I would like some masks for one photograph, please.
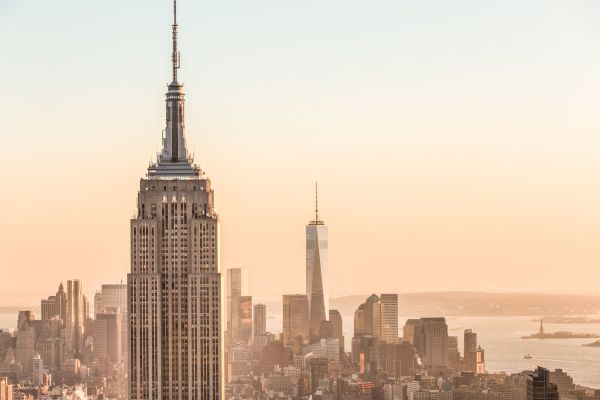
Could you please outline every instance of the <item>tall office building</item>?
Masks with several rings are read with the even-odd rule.
[[[576,386],[572,377],[567,374],[563,369],[555,369],[554,371],[550,371],[550,382],[556,385],[558,391],[560,395],[566,397],[570,394],[569,392],[576,390]]]
[[[94,359],[104,361],[108,361],[116,363],[122,360],[123,353],[121,349],[122,341],[122,316],[117,308],[107,308],[101,313],[97,314],[93,324],[93,349]]]
[[[43,361],[39,353],[36,353],[33,358],[32,363],[32,371],[33,369],[32,378],[32,382],[34,386],[38,386],[42,384],[43,380]]]
[[[261,349],[268,344],[268,337],[266,329],[266,321],[267,317],[266,312],[266,305],[262,304],[257,304],[253,306],[253,345],[256,351],[255,354],[259,354],[260,349]]]
[[[340,350],[343,354],[345,346],[344,347],[343,325],[342,316],[338,310],[329,310],[329,321],[331,324],[332,337],[338,339],[339,343]]]
[[[477,372],[477,334],[470,329],[466,329],[464,332],[464,349],[463,356],[464,354],[465,371]]]
[[[65,323],[66,335],[66,351],[65,358],[78,357],[83,350],[85,314],[85,310],[84,297],[82,287],[82,282],[79,280],[67,280],[66,301],[66,319]]]
[[[306,295],[296,294],[283,295],[283,340],[285,346],[294,348],[295,352],[299,352],[300,348],[308,339],[309,329],[308,330],[309,312],[309,303]]]
[[[8,383],[10,382],[9,381],[7,377],[0,377],[0,400],[13,400],[13,385]]]
[[[35,315],[34,315],[33,311],[19,311],[18,317],[15,354],[16,360],[23,366],[23,370],[26,375],[32,374],[32,363],[35,352],[35,338],[36,334],[34,326]]]
[[[319,219],[318,206],[318,192],[316,192],[315,211],[315,219],[306,226],[306,293],[309,303],[309,337],[311,342],[318,341],[321,321],[327,320],[329,307],[328,286],[327,282],[328,260],[328,229],[324,222]]]
[[[416,330],[420,323],[420,319],[407,319],[407,320],[403,328],[403,332],[402,341],[414,344],[415,334]]]
[[[253,332],[254,336],[266,335],[266,321],[267,317],[266,312],[266,305],[262,304],[255,304],[253,308],[254,312],[253,319]]]
[[[364,335],[374,335],[373,320],[374,305],[380,301],[380,299],[377,295],[373,294],[367,298],[365,302],[361,304],[355,312],[354,317],[354,336],[356,337]]]
[[[374,336],[380,341],[387,343],[398,343],[398,294],[382,294],[381,297],[372,294],[359,306],[354,315],[354,337],[366,335]]]
[[[121,353],[120,358],[123,360],[127,360],[127,339],[128,335],[127,331],[128,327],[127,300],[127,284],[103,284],[100,291],[95,294],[94,301],[94,314],[96,319],[98,314],[106,313],[108,309],[110,313],[118,313],[121,319],[121,325],[120,329],[121,335],[121,340],[120,349]]]
[[[221,289],[221,278],[219,260],[219,221],[214,209],[214,193],[209,179],[194,162],[186,147],[183,85],[178,81],[179,57],[177,42],[176,2],[174,2],[172,65],[172,79],[166,95],[166,126],[158,159],[148,167],[146,178],[141,178],[137,201],[137,216],[131,220],[131,271],[128,275],[129,351],[129,400],[151,399],[162,400],[219,400],[223,398],[223,357]]]
[[[85,327],[85,322],[90,319],[90,304],[86,296],[84,295],[82,295],[82,308],[84,325]]]
[[[373,336],[377,337],[381,342],[390,343],[398,343],[398,294],[382,294],[379,301],[373,304],[373,320],[372,324],[373,328]]]
[[[56,308],[58,312],[58,315],[64,325],[66,321],[67,309],[67,295],[64,289],[62,282],[61,282],[55,296]]]
[[[66,342],[65,340],[67,332],[65,328],[65,324],[67,311],[67,294],[64,290],[63,284],[61,283],[55,295],[49,297],[41,300],[41,321],[32,321],[35,329],[35,349],[38,353],[45,366],[49,371],[58,372],[62,363],[65,353]],[[73,339],[73,334],[69,336]],[[73,353],[69,358],[73,358]]]
[[[247,270],[240,268],[229,268],[226,272],[226,280],[227,302],[226,314],[227,322],[227,335],[230,343],[239,340],[240,334],[240,297],[248,295],[248,281]]]
[[[415,334],[413,343],[422,360],[423,364],[426,368],[443,368],[448,367],[448,327],[444,318],[421,318],[418,326],[415,327]]]
[[[527,376],[527,400],[559,400],[559,392],[557,386],[550,381],[550,371],[544,368],[538,366],[536,370]]]
[[[482,346],[478,346],[478,348],[476,352],[476,368],[475,372],[478,374],[482,374],[486,373],[485,366],[485,361],[484,350],[480,347]]]
[[[95,294],[94,301],[94,315],[105,312],[108,309],[118,308],[118,312],[127,314],[127,284],[103,284],[100,291]]]
[[[459,371],[461,366],[461,360],[459,347],[458,340],[458,336],[448,336],[448,367],[454,370]]]
[[[236,341],[243,344],[251,344],[253,326],[252,325],[252,296],[240,296],[238,304],[239,309],[238,313],[239,319]]]
[[[60,311],[58,307],[57,296],[50,296],[46,299],[41,299],[41,321],[47,321],[52,319],[59,318]]]
[[[40,339],[39,338],[36,344],[36,349],[39,353],[45,365],[51,373],[58,372],[62,366],[63,360],[64,343],[60,335],[44,336],[44,333]],[[57,319],[55,322],[61,323]]]

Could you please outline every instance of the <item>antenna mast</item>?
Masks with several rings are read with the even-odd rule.
[[[318,225],[319,222],[318,207],[318,182],[315,182],[315,221]]]
[[[180,56],[177,45],[178,34],[177,15],[177,11],[176,0],[173,0],[173,18],[172,33],[173,49],[172,58],[173,78],[173,82],[177,82],[177,71],[180,67]]]

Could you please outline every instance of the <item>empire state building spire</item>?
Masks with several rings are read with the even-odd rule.
[[[198,166],[194,165],[192,158],[187,150],[185,135],[185,97],[183,89],[183,85],[178,82],[178,71],[180,67],[180,54],[178,50],[178,38],[177,7],[176,0],[173,0],[172,48],[172,53],[171,57],[172,65],[172,81],[168,86],[168,90],[166,94],[166,126],[162,140],[162,149],[157,158],[157,162],[149,167],[148,172],[149,177],[159,176],[160,177],[182,177],[199,176],[201,172]]]
[[[173,14],[172,37],[172,57],[173,83],[177,83],[177,71],[180,67],[180,54],[178,50],[177,44],[178,36],[177,13],[177,7],[176,0],[174,0],[173,5]]]

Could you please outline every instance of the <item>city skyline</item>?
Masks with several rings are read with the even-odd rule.
[[[594,240],[598,236],[599,162],[596,157],[598,122],[593,108],[600,85],[594,72],[600,65],[594,46],[600,24],[598,5],[588,0],[562,5],[532,1],[517,14],[500,5],[487,11],[465,0],[434,10],[415,5],[383,3],[369,10],[357,5],[328,4],[319,9],[270,3],[259,9],[183,3],[185,30],[186,90],[194,95],[188,114],[193,146],[217,184],[223,231],[223,267],[245,267],[251,272],[250,291],[270,297],[302,291],[304,242],[302,228],[312,212],[312,183],[321,182],[321,199],[330,229],[330,296],[362,293],[358,284],[373,291],[396,292],[446,290],[525,291],[530,279],[541,266],[549,272],[534,291],[595,293],[600,255]],[[134,209],[132,181],[137,180],[157,146],[161,115],[160,85],[168,68],[163,62],[169,42],[160,28],[168,20],[159,1],[140,9],[139,3],[60,7],[33,1],[0,5],[0,35],[20,39],[1,41],[0,52],[14,55],[0,65],[0,82],[10,95],[0,101],[0,107],[7,134],[0,154],[4,171],[22,165],[4,181],[16,194],[2,197],[0,204],[8,213],[0,242],[13,284],[10,291],[49,290],[47,282],[30,278],[40,265],[85,282],[88,298],[102,282],[124,280],[128,265],[128,220]],[[374,268],[381,274],[409,273],[425,269],[435,272],[426,283],[415,279],[409,290],[390,279],[380,284],[369,274]],[[277,240],[267,263],[251,238],[275,234]],[[25,138],[31,163],[19,164],[19,152],[9,151]],[[68,83],[76,85],[77,99],[56,94]],[[310,46],[285,46],[300,43],[299,31],[309,36]],[[454,26],[440,17],[448,14],[460,17]],[[40,191],[48,194],[42,207],[34,200]],[[273,283],[289,277],[284,288],[275,290]],[[96,201],[107,192],[113,193],[104,205]],[[503,35],[503,26],[515,26],[514,34]],[[69,190],[75,180],[80,180],[81,192]],[[97,15],[102,24],[88,24],[90,15]],[[346,202],[362,191],[360,202]],[[344,277],[347,270],[355,271],[352,281]],[[484,270],[488,280],[471,271]],[[219,160],[238,159],[234,166]],[[32,244],[41,251],[26,252]]]
[[[3,290],[15,290],[15,295],[0,292],[0,400],[67,398],[131,400],[470,400],[599,399],[600,296],[594,284],[600,279],[598,237],[600,233],[599,122],[593,109],[600,84],[597,78],[600,6],[584,0],[563,7],[557,0],[533,0],[514,10],[504,4],[486,7],[474,0],[420,4],[384,0],[368,6],[340,1],[223,6],[151,0],[142,13],[130,4],[83,5],[71,0],[49,7],[36,0],[0,5],[0,34],[18,32],[19,51],[33,47],[37,62],[27,63],[30,53],[12,54],[11,43],[0,41],[0,51],[14,56],[0,66],[0,77],[9,76],[0,109],[7,110],[7,135],[0,157],[7,164],[6,195],[0,197],[6,226],[0,229],[3,259],[12,267],[2,269]],[[55,285],[36,299],[40,313],[22,301],[24,283],[29,292]],[[158,96],[146,87],[159,85],[154,73],[169,65],[167,89]],[[308,179],[314,182],[314,218],[304,204]],[[124,217],[125,204],[137,185],[133,214]],[[555,292],[590,292],[595,296],[559,295]],[[128,252],[128,268],[121,268],[124,244]],[[50,49],[70,50],[63,61]],[[151,158],[147,164],[139,159],[142,150]],[[36,36],[49,20],[54,27]],[[30,79],[19,81],[23,72],[33,72]],[[148,152],[149,137],[159,146]],[[66,42],[54,40],[71,31]],[[115,50],[123,57],[104,57]]]
[[[0,252],[10,268],[2,268],[0,295],[0,400],[68,399],[93,400],[510,400],[599,399],[600,296],[594,284],[599,276],[600,192],[599,121],[593,107],[598,97],[600,56],[590,53],[600,36],[600,4],[582,0],[564,6],[557,0],[533,0],[514,10],[504,4],[485,6],[474,0],[420,4],[384,0],[369,6],[338,1],[295,4],[268,0],[262,4],[202,5],[176,0],[150,0],[143,12],[129,4],[85,5],[69,0],[47,7],[39,0],[0,4],[0,34],[16,31],[20,50],[35,46],[38,63],[15,64],[30,57],[9,52],[13,42],[0,41],[0,50],[14,55],[0,65],[0,80],[9,75],[0,110],[8,110],[5,146],[0,147],[0,159],[7,163],[6,196],[0,196],[6,226],[0,229]],[[167,89],[149,103],[154,74],[169,65]],[[305,215],[305,185],[309,177],[314,183],[314,215]],[[139,161],[150,136],[158,145],[148,163]],[[55,48],[79,56],[73,67],[49,50]],[[125,282],[120,268],[123,244],[128,252]],[[124,217],[126,198],[135,199],[133,213]],[[35,71],[29,80],[19,82],[19,73]],[[54,28],[35,36],[48,20]],[[34,306],[27,297],[43,289]],[[105,58],[111,51],[122,52],[122,58]],[[301,214],[306,233],[299,241]],[[128,73],[141,60],[145,68]],[[69,32],[68,42],[53,40]]]

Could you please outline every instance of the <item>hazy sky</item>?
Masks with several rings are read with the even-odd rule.
[[[212,179],[222,230],[222,267],[244,267],[249,270],[251,294],[259,298],[304,291],[304,226],[313,216],[313,183],[319,180],[321,212],[330,232],[330,279],[332,296],[368,292],[454,290],[600,292],[600,3],[596,0],[427,1],[271,0],[203,1],[179,0],[182,65],[180,75],[187,92],[187,138],[197,160]],[[171,5],[169,0],[0,0],[0,179],[0,250],[3,291],[54,290],[59,280],[82,278],[89,294],[103,283],[118,282],[129,270],[129,220],[134,213],[138,183],[159,146],[164,122],[164,95],[169,78]]]

